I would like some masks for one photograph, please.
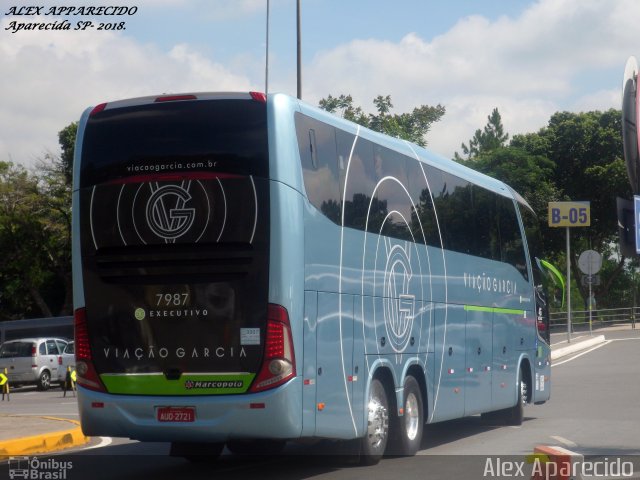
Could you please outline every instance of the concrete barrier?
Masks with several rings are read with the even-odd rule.
[[[599,335],[592,338],[574,343],[558,348],[552,348],[551,359],[554,360],[562,357],[568,355],[590,348],[596,345],[604,343],[606,340],[604,335]]]

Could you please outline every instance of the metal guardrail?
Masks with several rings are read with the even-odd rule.
[[[636,322],[640,320],[640,307],[625,307],[627,308],[600,309],[591,311],[592,325],[593,328],[599,328],[609,326],[616,324],[631,324],[633,328],[636,328]],[[571,314],[572,330],[583,330],[589,327],[589,310],[577,311],[572,310]],[[567,326],[567,312],[556,312],[550,314],[550,330],[554,332],[566,330]]]

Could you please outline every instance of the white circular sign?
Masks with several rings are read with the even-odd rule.
[[[585,250],[580,256],[578,260],[578,265],[581,271],[585,274],[589,275],[593,275],[599,272],[601,268],[602,264],[602,256],[597,252],[593,250]]]

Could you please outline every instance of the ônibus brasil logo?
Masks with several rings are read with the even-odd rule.
[[[68,477],[66,473],[74,467],[71,461],[62,461],[55,458],[41,459],[39,457],[17,456],[9,457],[8,463],[9,471],[9,477],[11,480],[15,479],[54,480],[66,480]]]

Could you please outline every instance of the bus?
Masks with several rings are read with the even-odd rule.
[[[104,103],[86,110],[80,120],[75,151],[73,198],[73,270],[78,399],[83,433],[92,436],[110,436],[171,443],[170,454],[193,459],[205,454],[215,457],[224,450],[277,452],[289,441],[301,439],[341,439],[356,445],[364,463],[375,463],[385,454],[414,455],[420,447],[424,424],[481,414],[515,425],[522,423],[525,404],[546,402],[550,396],[550,348],[545,336],[545,296],[533,240],[538,221],[525,200],[505,184],[406,141],[379,134],[283,94],[251,93],[168,94]]]

